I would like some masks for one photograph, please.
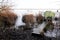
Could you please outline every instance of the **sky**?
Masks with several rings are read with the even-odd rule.
[[[23,8],[30,9],[60,9],[60,0],[12,0],[14,1],[11,1],[15,3],[11,3],[15,5],[15,8],[21,8],[25,9]]]
[[[60,0],[8,0],[8,2],[7,4],[14,5],[13,8],[20,9],[60,9]],[[3,0],[5,1],[3,2],[7,2],[7,0]],[[0,0],[1,3],[2,0]],[[4,3],[4,4],[5,4],[6,3]]]

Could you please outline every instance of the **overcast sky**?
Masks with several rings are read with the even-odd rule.
[[[22,8],[25,9],[23,8],[32,9],[60,9],[60,0],[8,0],[9,2],[8,3],[16,6],[13,7],[20,9],[18,8]],[[8,1],[6,0],[4,0],[4,2]],[[1,3],[2,0],[0,0]],[[4,3],[4,4],[5,4],[6,3]]]
[[[15,6],[15,8],[21,8],[34,9],[60,9],[60,0],[14,0],[11,2],[15,2],[13,3]]]

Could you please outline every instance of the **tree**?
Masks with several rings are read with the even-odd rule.
[[[43,28],[44,32],[45,32],[49,30],[53,30],[54,28],[54,24],[52,23],[52,19],[47,19],[48,21],[44,29]]]
[[[10,11],[11,8],[6,6],[2,6],[0,13],[0,24],[3,24],[1,25],[0,26],[1,28],[4,24],[4,27],[11,27],[15,24],[17,17],[17,16],[14,12]]]
[[[39,14],[36,16],[36,20],[38,24],[42,23],[44,18],[41,14]]]
[[[26,23],[27,26],[30,26],[34,24],[34,16],[31,14],[27,15],[25,15],[22,17],[22,21],[25,23]]]

